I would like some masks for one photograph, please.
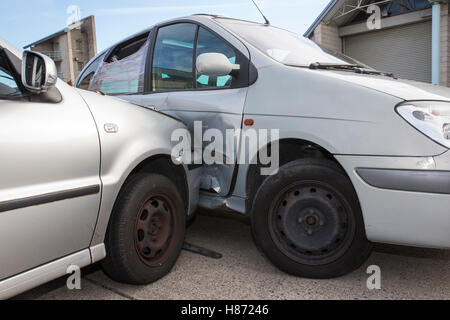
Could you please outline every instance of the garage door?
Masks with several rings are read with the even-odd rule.
[[[431,82],[431,35],[432,30],[431,21],[423,22],[384,30],[380,30],[352,36],[348,36],[344,38],[344,53],[378,70],[393,72],[397,77],[402,78],[427,82]]]

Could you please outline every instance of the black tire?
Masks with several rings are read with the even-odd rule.
[[[278,174],[267,178],[260,187],[254,199],[252,211],[252,232],[256,245],[268,258],[271,262],[281,270],[292,275],[309,278],[321,279],[338,277],[354,271],[366,261],[371,251],[371,244],[366,238],[364,222],[358,199],[352,184],[342,169],[334,162],[324,159],[301,159],[289,163],[281,167]]]
[[[178,259],[185,239],[186,223],[186,214],[180,194],[173,182],[164,176],[156,174],[140,174],[131,178],[125,185],[118,197],[111,216],[106,236],[105,242],[107,257],[101,264],[105,273],[115,281],[135,285],[143,285],[151,283],[163,277],[168,274]]]

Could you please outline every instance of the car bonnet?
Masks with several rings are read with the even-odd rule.
[[[402,79],[398,79],[376,75],[357,74],[343,71],[315,70],[315,72],[322,72],[328,76],[339,80],[348,82],[391,95],[404,100],[433,100],[450,101],[450,89],[446,87],[433,85],[427,83]]]

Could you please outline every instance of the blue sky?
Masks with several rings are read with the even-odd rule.
[[[66,9],[71,5],[78,5],[81,9],[81,16],[96,15],[98,49],[101,51],[121,39],[161,21],[168,19],[196,13],[210,13],[257,21],[263,20],[250,0],[155,0],[130,0],[124,1],[110,0],[17,0],[9,2],[0,12],[0,36],[21,49],[25,45],[33,42],[64,28],[69,15]],[[261,8],[272,24],[281,27],[303,34],[330,0],[257,0]]]

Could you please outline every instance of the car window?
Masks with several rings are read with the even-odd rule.
[[[105,57],[106,53],[100,56],[93,61],[81,76],[80,76],[77,87],[81,89],[88,90],[90,85],[90,83],[94,75]]]
[[[362,64],[353,59],[342,54],[337,54],[334,52],[324,49],[312,41],[289,31],[274,27],[246,21],[221,18],[216,18],[217,21],[271,58],[281,63],[292,66],[307,67],[312,63],[318,62],[322,63],[343,64]]]
[[[21,92],[12,74],[9,70],[8,66],[4,57],[0,55],[0,99],[19,97],[21,96]]]
[[[101,61],[98,69],[90,81],[89,90],[94,91],[99,90],[106,94],[116,95],[121,94],[135,94],[143,92],[144,88],[145,59],[148,49],[148,33],[135,39],[118,46],[106,61]]]
[[[159,28],[154,50],[152,72],[152,83],[153,91],[170,90],[180,90],[191,89],[195,87],[194,80],[194,70],[193,66],[194,50],[194,46],[197,27],[195,24],[185,23],[181,23]]]
[[[205,53],[222,53],[229,59],[231,63],[236,64],[236,54],[234,50],[225,42],[210,32],[203,28],[200,28],[198,33],[197,52],[197,57]],[[196,70],[196,84],[197,88],[211,88],[230,87],[232,82],[232,76],[211,77],[206,75],[200,75]]]

